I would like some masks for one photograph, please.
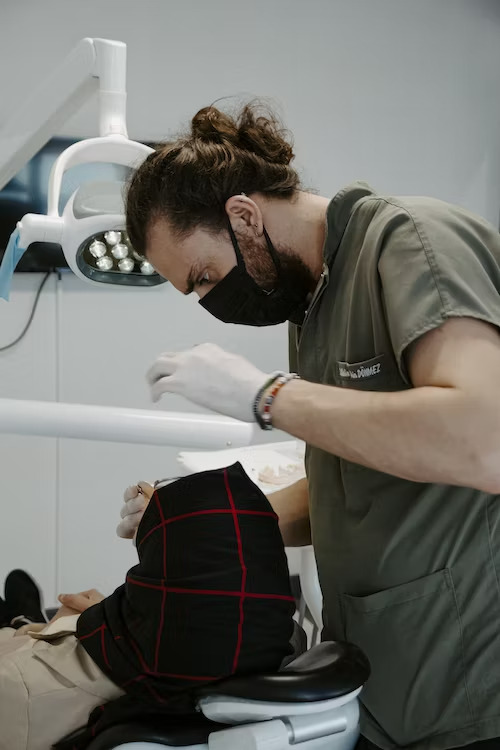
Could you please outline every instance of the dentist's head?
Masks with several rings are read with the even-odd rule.
[[[271,325],[290,320],[301,323],[308,298],[321,272],[321,252],[324,236],[325,205],[321,198],[300,190],[299,175],[290,164],[294,155],[286,134],[275,116],[256,105],[246,105],[236,117],[231,117],[213,106],[202,109],[193,117],[189,134],[161,146],[147,158],[131,179],[127,199],[127,228],[131,242],[137,251],[145,254],[156,270],[185,295],[195,291],[206,309],[222,321],[255,325]]]

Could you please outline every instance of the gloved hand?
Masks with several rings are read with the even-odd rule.
[[[154,488],[149,484],[145,482],[139,482],[138,484],[127,488],[124,494],[124,504],[120,512],[121,520],[116,530],[118,536],[127,539],[134,539],[136,534],[144,513],[153,494]],[[140,486],[142,492],[138,491]]]
[[[182,352],[170,352],[160,355],[147,374],[153,401],[158,401],[163,394],[168,392],[180,395],[201,406],[248,423],[255,421],[253,410],[255,398],[270,376],[259,370],[244,358],[227,352],[216,345],[207,343]]]

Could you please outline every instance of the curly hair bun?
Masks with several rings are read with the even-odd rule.
[[[236,120],[213,106],[202,108],[192,119],[191,128],[192,137],[208,142],[229,145],[255,154],[270,163],[280,165],[288,165],[294,157],[289,135],[283,128],[275,116],[256,102],[245,106]]]

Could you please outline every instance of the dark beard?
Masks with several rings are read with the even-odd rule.
[[[277,269],[266,245],[262,245],[260,239],[237,236],[238,243],[248,272],[259,286],[266,291],[271,291],[276,287],[278,280]],[[317,283],[311,271],[299,255],[279,244],[275,249],[281,265],[280,276],[282,281],[286,280],[287,285],[298,290],[305,300],[314,290]]]

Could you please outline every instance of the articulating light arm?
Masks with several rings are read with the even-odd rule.
[[[230,447],[242,447],[255,442],[260,430],[256,424],[245,423],[226,417],[192,413],[181,413],[66,403],[8,399],[0,399],[0,433],[142,444],[170,446],[181,448],[218,450]]]
[[[120,135],[127,138],[126,119],[126,44],[116,41],[86,38],[80,42],[61,65],[31,94],[20,108],[0,130],[0,188],[1,190],[59,129],[64,122],[95,92],[99,92],[100,102],[100,135]]]

